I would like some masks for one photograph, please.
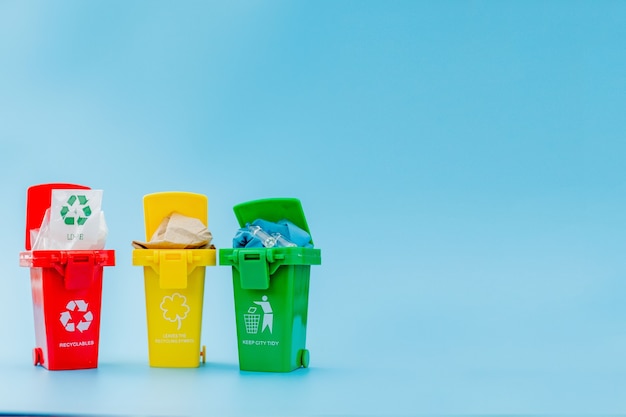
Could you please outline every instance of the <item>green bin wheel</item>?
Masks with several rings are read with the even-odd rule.
[[[300,365],[305,368],[308,368],[310,360],[310,354],[308,349],[304,349],[300,351]]]

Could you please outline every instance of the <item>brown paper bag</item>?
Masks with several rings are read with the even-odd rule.
[[[153,235],[149,242],[132,241],[132,246],[139,249],[195,249],[211,247],[212,235],[205,225],[198,219],[182,215],[175,212],[163,219],[163,220]]]

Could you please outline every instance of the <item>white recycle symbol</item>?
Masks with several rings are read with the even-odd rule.
[[[87,310],[88,304],[83,300],[72,300],[67,303],[66,307],[66,311],[62,312],[60,316],[60,320],[67,332],[74,332],[77,328],[82,333],[88,329],[93,319],[93,314]],[[84,313],[81,320],[76,324],[72,319],[72,315],[71,313],[76,311]]]

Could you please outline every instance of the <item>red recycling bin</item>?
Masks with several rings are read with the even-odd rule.
[[[36,185],[29,188],[27,194],[26,235],[26,251],[20,253],[20,266],[29,267],[31,282],[35,326],[36,346],[33,351],[33,362],[50,370],[66,370],[96,368],[98,363],[102,284],[103,267],[115,265],[115,255],[113,250],[31,250],[31,230],[39,228],[46,211],[50,207],[52,189],[90,189],[84,186],[58,183]]]

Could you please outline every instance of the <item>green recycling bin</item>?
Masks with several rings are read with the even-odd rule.
[[[238,345],[239,368],[243,371],[288,372],[309,365],[309,353],[306,347],[306,335],[310,273],[310,265],[321,265],[321,250],[311,247],[251,248],[219,249],[219,264],[232,266],[232,273]],[[285,218],[311,235],[300,202],[293,198],[275,198],[251,201],[237,205],[233,208],[240,227],[259,219],[275,222]]]

